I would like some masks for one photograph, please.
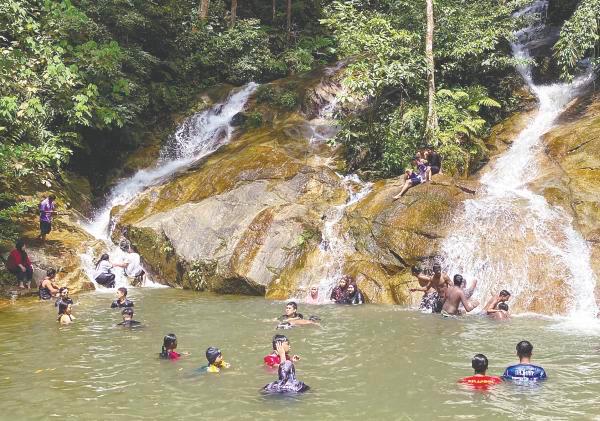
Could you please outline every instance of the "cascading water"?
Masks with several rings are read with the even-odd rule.
[[[513,309],[548,314],[565,314],[571,317],[594,317],[598,309],[594,299],[595,277],[590,264],[590,250],[584,239],[572,226],[572,219],[564,209],[549,204],[544,197],[532,191],[528,186],[539,177],[538,163],[543,155],[542,136],[551,129],[564,109],[593,79],[591,74],[580,77],[571,83],[539,86],[533,82],[530,65],[522,65],[517,68],[539,101],[539,110],[527,127],[517,136],[512,146],[481,179],[482,187],[476,198],[464,202],[464,209],[454,222],[451,233],[442,246],[442,254],[449,273],[460,273],[468,279],[477,278],[479,282],[475,297],[482,301],[507,288],[513,295]],[[516,58],[529,59],[527,43],[540,32],[541,24],[536,24],[517,33],[518,40],[512,47]],[[547,0],[534,2],[520,14],[542,13],[546,10]]]
[[[128,204],[132,200],[147,187],[163,182],[171,176],[210,154],[231,140],[234,128],[230,124],[233,117],[243,110],[250,96],[256,89],[258,85],[254,83],[249,83],[239,90],[231,94],[227,100],[189,118],[183,123],[165,145],[161,151],[159,160],[155,166],[147,169],[142,169],[132,176],[119,182],[111,191],[103,208],[98,211],[90,223],[83,225],[85,229],[96,238],[105,242],[108,249],[112,250],[111,257],[118,261],[122,259],[122,254],[119,249],[114,247],[110,241],[111,227],[111,211],[114,207]],[[90,252],[81,258],[88,274],[93,279],[93,272],[92,253]],[[125,280],[123,276],[117,276],[117,287],[124,286]]]

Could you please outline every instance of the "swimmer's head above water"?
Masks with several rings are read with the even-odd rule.
[[[509,311],[509,307],[507,303],[506,305],[506,302],[501,302],[497,305],[497,309],[500,310],[502,310],[507,312]]]
[[[517,355],[520,359],[525,358],[531,358],[532,353],[533,349],[533,345],[528,341],[524,340],[524,341],[519,342],[516,347]]]
[[[501,292],[500,290],[499,296],[502,302],[508,301],[511,296],[510,292],[506,290],[502,290]]]
[[[297,307],[298,307],[296,302],[290,301],[292,302],[288,302],[285,308],[285,315],[288,317],[296,317],[297,315]]]
[[[488,360],[486,356],[482,354],[477,354],[473,357],[472,362],[472,367],[474,370],[476,375],[477,374],[485,375],[488,367]]]
[[[163,350],[173,350],[177,348],[177,338],[175,334],[174,333],[170,333],[166,335],[165,335],[163,339]]]
[[[432,267],[433,272],[437,275],[441,274],[441,265],[438,263],[434,263]]]
[[[133,308],[129,307],[125,308],[124,308],[121,313],[124,321],[128,320],[132,320],[134,313],[134,312]]]
[[[280,334],[276,334],[273,338],[272,343],[273,350],[276,350],[278,344],[282,344],[284,349],[286,353],[290,351],[291,347],[289,340],[285,335]]]
[[[461,287],[463,283],[465,281],[462,275],[458,274],[455,274],[453,278],[453,282],[455,286],[457,286]]]
[[[210,365],[219,365],[223,360],[221,351],[218,348],[214,347],[209,347],[206,351],[206,357],[209,364]]]

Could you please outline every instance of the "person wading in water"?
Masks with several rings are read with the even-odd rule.
[[[442,272],[440,264],[436,263],[432,266],[433,274],[434,275],[430,276],[425,275],[415,268],[413,268],[412,273],[417,279],[422,288],[412,288],[408,290],[411,292],[424,292],[424,294],[419,308],[423,311],[430,311],[434,313],[440,313],[445,297],[445,289],[450,283],[450,278],[447,274]]]

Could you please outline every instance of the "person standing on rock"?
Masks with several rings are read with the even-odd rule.
[[[40,215],[40,234],[38,238],[45,242],[47,234],[51,233],[52,227],[52,216],[57,213],[55,210],[56,205],[55,201],[57,197],[53,194],[49,194],[48,197],[41,202],[39,207]]]
[[[416,277],[422,288],[412,288],[408,290],[411,292],[424,292],[424,294],[419,307],[420,310],[426,312],[439,313],[441,310],[444,303],[446,290],[450,282],[450,278],[446,273],[442,273],[440,264],[436,263],[432,266],[433,276],[428,276],[422,273],[416,268],[411,269],[412,275]]]
[[[11,251],[7,260],[6,265],[8,271],[15,275],[19,284],[18,288],[25,288],[24,281],[28,290],[31,288],[31,283],[33,275],[33,270],[31,262],[26,251],[24,240],[17,240],[15,244],[15,249]]]

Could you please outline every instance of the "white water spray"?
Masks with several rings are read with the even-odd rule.
[[[96,238],[105,242],[107,247],[111,252],[111,260],[122,261],[124,255],[119,248],[115,247],[110,240],[111,227],[111,212],[114,207],[128,204],[147,187],[161,183],[201,159],[211,154],[231,140],[234,129],[230,123],[233,117],[243,110],[251,94],[257,89],[258,85],[254,83],[249,83],[239,90],[231,94],[227,100],[189,118],[183,123],[169,140],[161,151],[159,160],[154,167],[140,170],[131,177],[120,181],[111,191],[103,208],[99,210],[89,224],[84,224],[84,228]],[[82,261],[87,274],[93,281],[93,274],[92,251],[82,257]],[[116,287],[125,286],[126,280],[124,276],[117,275]]]
[[[517,136],[512,146],[481,179],[482,188],[477,197],[464,203],[464,209],[455,222],[450,235],[442,245],[442,253],[449,272],[462,274],[468,279],[477,278],[479,282],[475,297],[483,302],[502,289],[508,289],[513,295],[513,301],[520,310],[550,313],[566,311],[570,318],[594,317],[598,310],[594,297],[596,281],[590,262],[590,250],[585,240],[572,226],[572,219],[564,209],[549,204],[544,197],[530,190],[528,185],[539,177],[538,162],[543,155],[543,137],[555,124],[557,119],[567,106],[594,79],[590,73],[569,84],[537,85],[532,80],[530,65],[522,65],[517,68],[539,101],[539,110],[528,126]],[[535,25],[517,33],[518,41],[512,47],[516,58],[529,59],[527,43],[540,32],[541,26]],[[541,13],[546,10],[547,0],[535,2],[521,13]]]

